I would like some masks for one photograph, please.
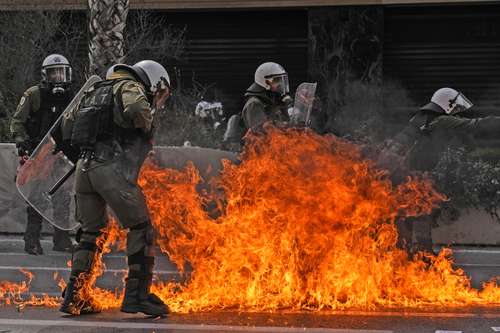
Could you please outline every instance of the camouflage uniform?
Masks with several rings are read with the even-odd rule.
[[[124,303],[129,299],[135,299],[138,293],[144,297],[156,297],[152,295],[148,296],[154,262],[153,245],[153,233],[145,198],[137,182],[139,171],[148,153],[152,148],[150,141],[153,117],[144,86],[125,70],[118,70],[108,79],[113,81],[113,96],[114,100],[113,121],[116,131],[109,140],[98,141],[90,155],[83,153],[77,163],[75,187],[76,197],[76,218],[81,224],[81,237],[74,255],[69,287],[74,288],[74,282],[81,273],[90,271],[96,249],[96,240],[107,223],[106,204],[111,208],[122,226],[129,229],[127,240],[127,251],[129,270]],[[69,114],[63,119],[62,136],[66,139],[75,118],[75,114]],[[74,313],[74,300],[67,297],[60,311]],[[149,298],[152,303],[158,300]],[[90,309],[90,313],[97,309]]]
[[[490,116],[482,118],[464,118],[457,115],[448,115],[425,110],[421,110],[410,119],[409,124],[402,132],[395,137],[392,149],[400,154],[409,147],[408,156],[409,169],[425,172],[433,170],[439,161],[440,156],[448,147],[468,145],[473,141],[472,136],[477,134],[500,133],[500,117]],[[411,219],[399,224],[401,237],[400,241],[405,242],[404,246],[411,247],[412,235],[415,229],[416,244],[414,250],[423,250],[432,251],[432,239],[431,235],[432,227],[439,215],[439,211],[435,211],[430,215]]]
[[[11,133],[21,154],[27,151],[29,155],[42,140],[45,135],[59,117],[72,98],[71,92],[67,92],[63,94],[59,95],[52,94],[48,89],[41,85],[37,85],[30,88],[23,94],[15,113],[12,118],[10,126]],[[27,210],[27,221],[26,230],[24,235],[25,245],[25,251],[31,254],[42,254],[43,252],[40,243],[40,234],[43,218],[32,207],[28,205]],[[70,249],[72,244],[67,231],[64,231],[54,227],[53,244],[54,242],[54,250],[64,251]],[[69,218],[69,206],[61,206],[56,208],[60,215]]]

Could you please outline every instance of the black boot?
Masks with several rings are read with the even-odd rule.
[[[27,222],[26,229],[24,235],[25,246],[24,247],[24,251],[30,254],[35,255],[43,255],[43,249],[40,242],[40,236],[42,225],[42,218],[30,205],[27,209]]]
[[[55,251],[66,252],[71,252],[73,248],[73,244],[70,238],[69,233],[68,231],[59,229],[55,227],[54,226],[53,243],[53,250]]]
[[[62,297],[63,295],[64,299],[59,311],[62,312],[73,315],[92,314],[101,312],[101,310],[97,308],[88,301],[86,300],[81,300],[78,295],[79,288],[78,287],[78,280],[76,277],[72,276],[63,292]]]
[[[168,314],[169,309],[159,297],[149,292],[152,281],[154,262],[155,260],[153,252],[154,235],[153,230],[149,221],[142,223],[131,227],[127,236],[127,261],[129,268],[129,272],[126,282],[124,299],[121,308],[121,312],[132,313],[142,312],[147,315],[154,316],[162,316]],[[137,250],[139,244],[144,246]]]
[[[74,315],[97,313],[101,311],[100,307],[92,302],[92,300],[81,299],[80,291],[84,284],[86,276],[91,269],[97,248],[95,242],[85,241],[80,241],[72,257],[72,269],[68,283],[62,295],[64,299],[59,311]]]
[[[141,312],[147,315],[154,316],[159,316],[168,314],[169,312],[168,308],[159,297],[149,292],[150,282],[152,280],[146,281],[149,279],[128,278],[126,282],[125,293],[124,299],[121,308],[121,312],[132,313],[136,313]]]
[[[159,297],[149,292],[152,281],[154,261],[154,257],[144,256],[143,251],[139,253],[128,257],[129,270],[129,274],[126,281],[125,294],[121,308],[121,312],[132,313],[142,312],[147,315],[154,316],[161,316],[169,313],[169,309]],[[139,268],[139,270],[133,270],[129,268],[132,267]]]

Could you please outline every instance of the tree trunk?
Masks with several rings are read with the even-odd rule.
[[[129,0],[88,0],[88,6],[90,15],[89,26],[90,37],[89,48],[89,66],[88,75],[96,74],[104,77],[107,70],[113,64],[124,62],[124,37],[123,33],[126,25],[126,21],[129,8]]]

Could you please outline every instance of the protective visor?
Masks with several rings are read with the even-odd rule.
[[[270,87],[270,91],[274,92],[282,96],[289,94],[289,83],[288,76],[285,72],[285,74],[283,74],[266,78],[267,82],[268,83]]]
[[[473,104],[466,96],[459,92],[455,98],[450,100],[449,103],[449,107],[445,110],[447,114],[455,114],[466,111],[467,110],[473,106]]]
[[[53,84],[60,84],[67,83],[71,82],[71,68],[67,65],[56,65],[54,66],[47,67],[44,69],[45,73],[46,81]]]

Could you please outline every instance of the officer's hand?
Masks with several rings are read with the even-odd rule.
[[[66,152],[70,146],[69,142],[64,142],[57,140],[53,148],[52,153],[54,155],[58,154],[60,152],[64,152],[62,153],[66,154]]]
[[[70,140],[66,140],[61,142],[57,142],[53,149],[52,154],[56,155],[60,152],[62,152],[72,163],[76,163],[78,161],[80,150],[72,146],[71,145],[69,141]]]
[[[62,148],[60,144],[58,143],[56,143],[53,148],[52,153],[54,155],[58,154],[61,150],[62,152]]]
[[[159,111],[163,110],[164,107],[167,100],[170,96],[171,95],[171,91],[169,87],[165,87],[164,89],[160,89],[155,92],[153,102],[153,107],[154,109]]]

